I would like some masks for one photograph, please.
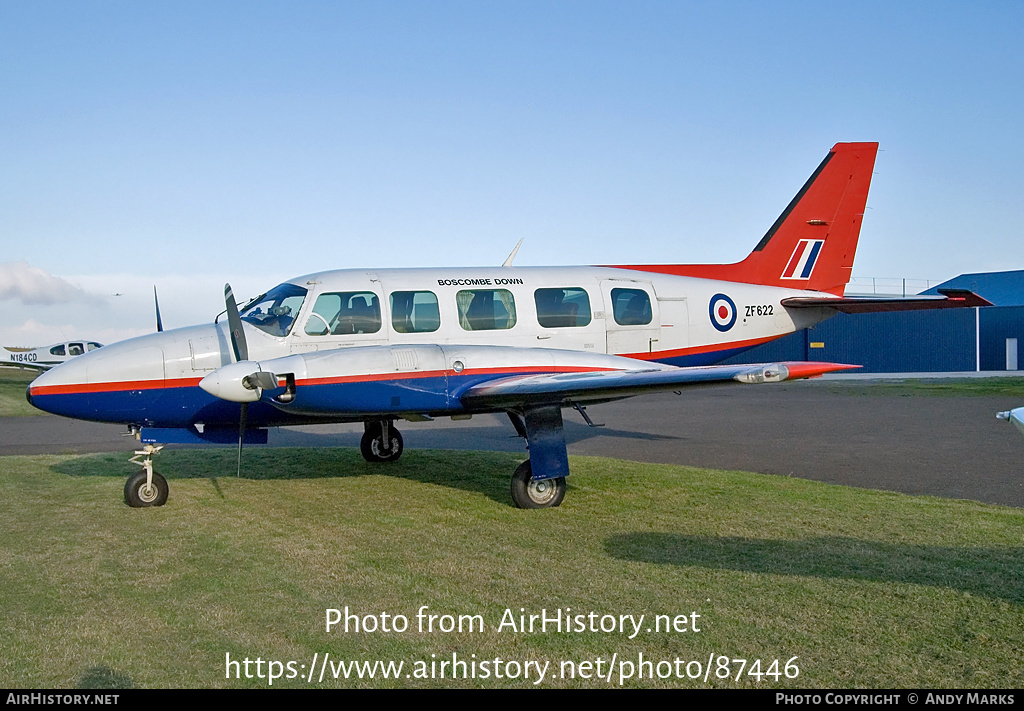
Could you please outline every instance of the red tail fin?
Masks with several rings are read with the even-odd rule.
[[[746,259],[738,263],[726,265],[638,265],[623,267],[638,270],[776,286],[784,286],[828,292],[841,297],[850,278],[878,143],[838,143],[832,149],[799,192]]]

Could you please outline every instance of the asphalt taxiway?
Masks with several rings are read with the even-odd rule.
[[[967,499],[1024,508],[1024,440],[1014,428],[994,417],[996,412],[1024,404],[1024,395],[971,397],[870,394],[820,381],[752,387],[727,387],[652,395],[589,407],[588,414],[604,427],[589,428],[574,410],[563,411],[569,454],[604,456],[630,460],[758,472],[875,489]],[[135,445],[120,426],[82,422],[51,416],[0,418],[0,455],[113,451],[130,452]],[[505,416],[485,415],[466,421],[437,420],[429,423],[399,422],[407,448],[525,451]],[[271,446],[357,447],[362,430],[360,424],[306,426],[271,430]]]

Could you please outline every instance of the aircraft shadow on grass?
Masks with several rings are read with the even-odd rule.
[[[250,479],[322,478],[375,475],[387,475],[483,493],[504,504],[508,498],[507,467],[516,465],[528,457],[524,442],[507,425],[435,430],[410,430],[408,437],[412,445],[400,461],[382,464],[365,462],[358,453],[360,432],[323,434],[297,431],[286,431],[270,446],[245,448],[240,476]],[[155,469],[168,478],[208,478],[219,496],[223,495],[217,478],[234,478],[236,449],[234,445],[177,445],[164,451],[155,462]],[[70,476],[121,476],[131,471],[115,453],[99,457],[78,457],[53,465],[54,470]],[[644,441],[685,440],[681,437],[565,423],[566,442],[572,444],[603,436]]]
[[[838,536],[822,536],[800,540],[789,540],[710,536],[692,536],[668,533],[630,533],[609,538],[605,544],[606,552],[613,557],[633,561],[770,574],[899,583],[945,588],[1024,605],[1024,548],[978,548],[885,543]]]
[[[84,671],[76,688],[81,689],[129,689],[134,688],[134,684],[130,676],[99,664]]]
[[[409,449],[446,449],[488,451],[508,451],[525,453],[525,444],[515,433],[506,419],[494,425],[478,426],[408,429],[405,433]],[[272,434],[271,446],[320,447],[359,447],[361,431],[338,433],[321,433],[290,430],[280,428]],[[564,434],[568,445],[603,437],[643,441],[685,441],[685,437],[617,429],[607,425],[592,427],[568,420],[564,424]],[[595,412],[593,416],[600,420],[600,414]]]
[[[257,448],[244,451],[240,478],[249,480],[322,479],[373,476],[387,476],[479,493],[503,504],[508,502],[508,466],[526,458],[525,453],[422,450],[407,452],[400,461],[382,464],[365,462],[357,450],[326,448]],[[224,497],[222,483],[235,478],[236,449],[228,447],[168,451],[161,454],[171,479],[208,479],[218,496]],[[52,465],[52,470],[73,477],[122,476],[126,467],[120,455],[106,455],[75,457]]]

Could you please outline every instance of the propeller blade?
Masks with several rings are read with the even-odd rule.
[[[156,322],[157,332],[162,332],[163,328],[157,295],[157,289],[154,284],[154,297],[156,318]]]
[[[225,284],[225,299],[231,342],[236,361],[241,361],[248,360],[248,352],[242,324],[236,302],[231,289],[230,284]]]
[[[241,405],[238,446],[237,459],[236,477],[240,477],[240,472],[241,462],[243,443],[246,426],[247,413],[248,403],[243,402]]]

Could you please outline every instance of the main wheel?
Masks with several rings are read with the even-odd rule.
[[[164,477],[154,471],[152,478],[152,486],[147,487],[147,478],[146,469],[142,468],[139,472],[132,475],[125,484],[124,493],[126,504],[132,507],[140,507],[161,506],[165,504],[169,493],[169,487]]]
[[[389,448],[385,450],[381,427],[376,424],[367,428],[362,436],[360,444],[360,451],[365,460],[372,463],[390,462],[398,460],[402,453],[404,446],[402,435],[393,425],[388,427],[389,439]]]
[[[560,505],[565,495],[566,489],[566,482],[564,477],[549,479],[533,480],[531,464],[528,460],[519,465],[514,472],[511,483],[511,491],[512,497],[517,507],[527,509],[532,509],[556,507]]]

